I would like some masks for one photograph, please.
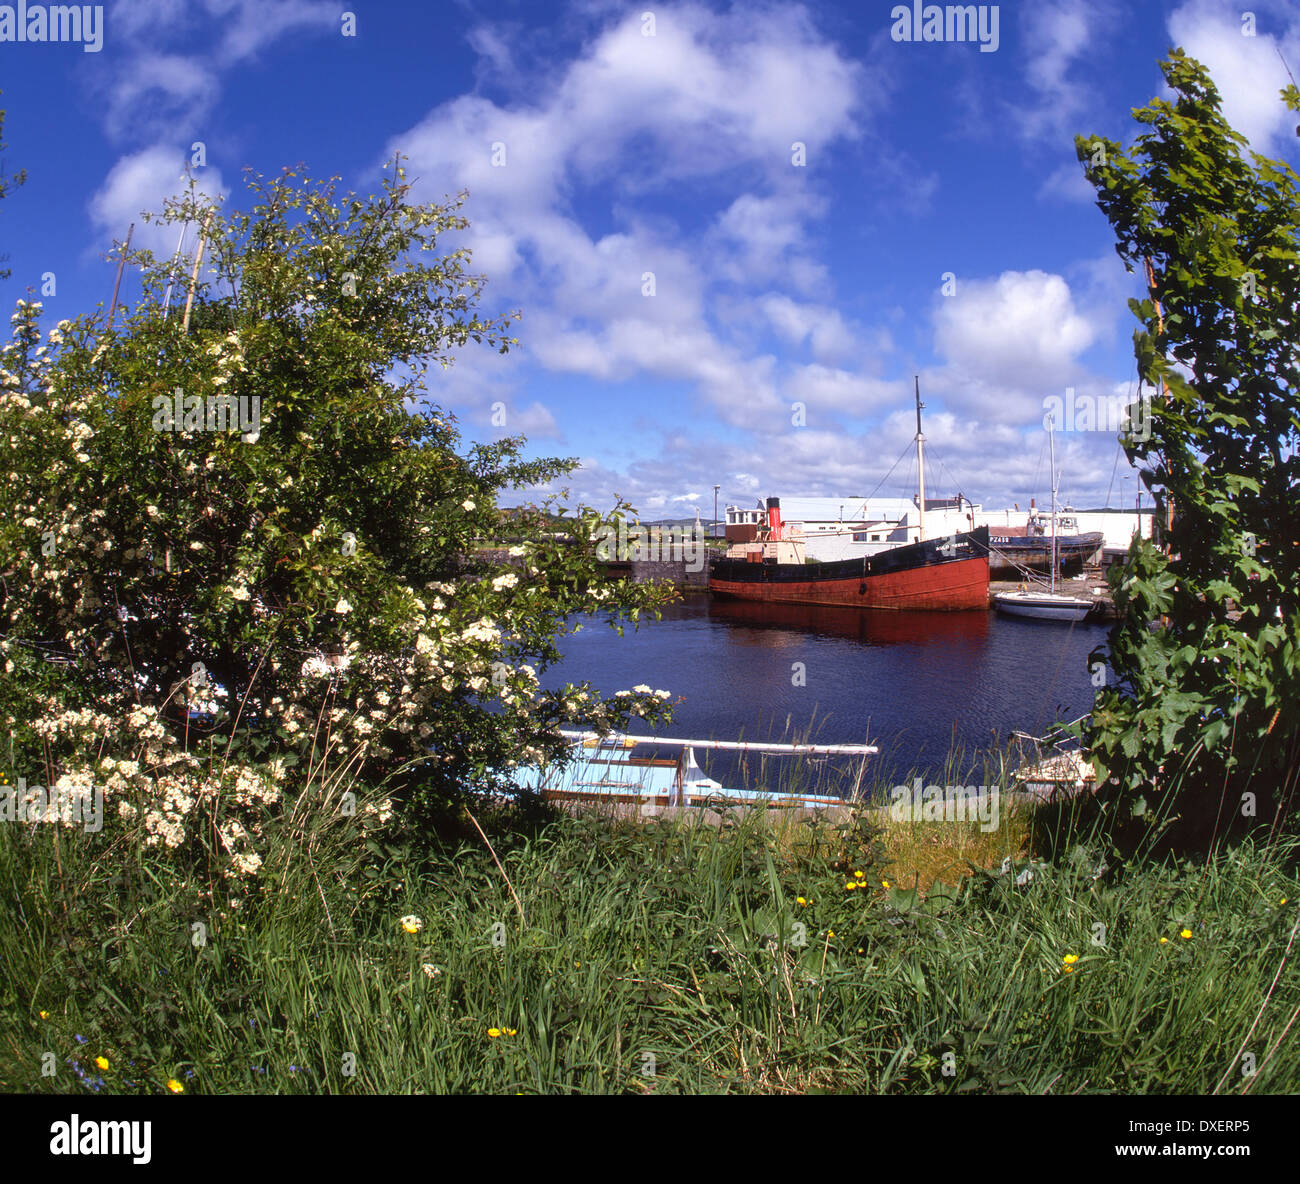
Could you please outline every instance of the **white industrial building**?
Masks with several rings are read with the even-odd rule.
[[[791,531],[798,531],[805,541],[807,559],[825,562],[861,557],[905,543],[920,541],[921,516],[916,498],[805,497],[780,497],[781,519]],[[1034,508],[987,511],[959,495],[952,498],[927,498],[924,519],[924,537],[933,538],[988,526],[992,530],[1026,527],[1031,511],[1048,518],[1046,512]],[[1105,550],[1124,550],[1138,527],[1138,514],[1132,510],[1075,511],[1062,508],[1058,513],[1075,519],[1077,532],[1101,531]],[[752,508],[729,505],[726,509],[726,537],[731,543],[752,541],[767,519],[766,510],[758,503]],[[1151,537],[1151,513],[1144,509],[1141,518],[1143,536]]]

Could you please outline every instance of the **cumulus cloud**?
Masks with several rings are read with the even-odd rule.
[[[815,359],[821,362],[835,361],[851,355],[859,349],[859,338],[836,309],[823,305],[796,301],[784,294],[773,292],[762,296],[758,302],[761,311],[780,336],[788,343],[795,345],[807,343]],[[887,338],[877,334],[875,345],[877,349],[887,346]]]
[[[96,231],[97,247],[107,248],[114,239],[124,239],[127,226],[134,221],[133,247],[150,249],[160,257],[169,257],[175,251],[179,232],[178,227],[143,222],[141,212],[161,213],[165,199],[183,194],[188,186],[184,176],[185,156],[174,148],[154,146],[119,159],[89,202],[89,214]],[[205,168],[196,179],[197,192],[215,201],[228,193],[217,168]],[[192,246],[195,236],[192,230],[189,236]]]
[[[971,406],[993,422],[1023,421],[1034,400],[1082,376],[1079,355],[1096,339],[1098,328],[1077,310],[1068,282],[1061,276],[1034,270],[1026,272],[1008,271],[991,280],[968,280],[960,283],[954,295],[941,298],[935,314],[935,349],[945,360],[943,375],[948,385],[963,392]]]
[[[793,368],[783,388],[789,400],[797,400],[805,405],[810,423],[819,415],[823,416],[827,413],[843,414],[856,418],[873,417],[907,402],[910,385],[903,379],[885,380],[818,363]]]
[[[752,283],[758,275],[790,281],[797,292],[825,282],[825,271],[807,249],[806,228],[824,208],[806,174],[791,164],[791,145],[799,140],[812,158],[832,142],[862,135],[864,96],[874,93],[867,73],[817,33],[802,7],[727,14],[685,5],[656,10],[655,36],[645,37],[639,11],[605,24],[540,93],[535,88],[506,104],[470,94],[441,105],[384,150],[406,152],[425,200],[467,188],[474,265],[531,312],[520,333],[542,367],[612,381],[643,375],[690,381],[728,422],[751,424],[786,412],[777,396],[772,357],[748,355],[711,315],[718,285]],[[666,191],[690,181],[694,205],[712,213],[694,230],[632,212],[634,199]],[[593,237],[574,213],[575,204],[596,188],[613,199],[619,226]],[[812,347],[827,358],[848,341],[841,321],[818,330]],[[489,29],[469,39],[494,67],[503,60],[500,39]],[[733,183],[738,175],[750,182],[738,197]]]
[[[1290,82],[1280,53],[1293,63],[1300,59],[1300,12],[1292,5],[1256,4],[1254,35],[1244,35],[1248,27],[1241,6],[1224,0],[1189,0],[1169,14],[1168,29],[1173,42],[1206,66],[1222,97],[1224,115],[1228,122],[1249,141],[1255,151],[1268,155],[1294,154],[1296,116],[1280,101],[1279,92]]]

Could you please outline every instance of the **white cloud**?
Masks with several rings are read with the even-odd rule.
[[[1022,42],[1026,56],[1025,75],[1032,94],[1028,103],[1015,109],[1014,116],[1022,133],[1031,138],[1072,136],[1083,113],[1087,110],[1092,95],[1089,86],[1077,76],[1079,63],[1088,64],[1105,32],[1114,29],[1121,16],[1110,3],[1093,0],[1059,0],[1051,4],[1031,4],[1022,9]]]
[[[218,52],[221,60],[229,66],[255,56],[265,47],[288,34],[300,31],[331,32],[341,35],[341,15],[345,7],[327,0],[203,0],[204,7],[225,28]]]
[[[467,35],[467,42],[478,56],[481,75],[505,79],[518,72],[510,41],[502,27],[482,24],[471,29]],[[516,26],[511,32],[517,36],[520,30]]]
[[[1068,202],[1079,203],[1094,203],[1097,196],[1096,191],[1087,179],[1081,163],[1074,161],[1061,165],[1050,174],[1039,189],[1039,197],[1055,197]]]
[[[735,424],[782,414],[769,357],[749,357],[709,321],[717,285],[750,282],[760,274],[803,291],[825,282],[825,271],[806,251],[805,228],[824,209],[804,171],[791,168],[790,144],[801,139],[812,158],[833,140],[860,136],[863,94],[871,90],[866,72],[817,35],[800,7],[721,15],[689,5],[656,9],[656,35],[643,38],[639,11],[608,25],[544,88],[505,106],[471,95],[441,105],[384,150],[405,152],[425,200],[467,188],[473,264],[529,311],[520,338],[546,368],[614,381],[642,374],[692,381],[724,417]],[[629,214],[616,199],[692,181],[694,207],[709,211],[710,186],[742,169],[751,182],[738,199],[733,184],[693,235],[670,223]],[[594,238],[572,213],[573,204],[594,185],[614,195],[618,229]],[[812,342],[819,358],[846,346],[846,329],[838,321],[818,331]],[[469,39],[493,64],[502,61],[500,41],[487,29]],[[642,295],[645,273],[654,273],[655,295]]]
[[[734,424],[760,429],[788,415],[788,406],[776,396],[773,372],[775,359],[769,356],[749,357],[715,339],[703,326],[657,324],[641,319],[622,319],[610,323],[597,330],[556,330],[538,332],[531,350],[548,369],[581,374],[611,383],[640,375],[681,380],[696,384],[725,419]]]
[[[104,115],[109,134],[116,139],[158,138],[181,127],[192,127],[217,101],[220,87],[217,73],[198,58],[172,54],[143,52],[133,58],[129,67],[122,70],[109,89]]]
[[[806,224],[824,213],[825,203],[814,194],[792,191],[787,187],[783,192],[768,196],[746,193],[735,199],[719,216],[707,239],[709,246],[717,253],[718,275],[733,283],[742,284],[767,283],[783,279],[803,294],[824,289],[828,281],[825,268],[806,254]]]
[[[866,418],[905,403],[908,397],[908,383],[903,379],[885,380],[815,363],[795,368],[783,388],[788,399],[804,402],[810,425],[820,416],[823,423],[827,412],[844,413],[856,418]]]
[[[548,108],[568,126],[574,164],[581,170],[605,175],[616,158],[624,184],[653,175],[659,186],[683,176],[712,174],[738,159],[763,162],[768,168],[789,170],[792,143],[804,142],[811,157],[831,141],[860,134],[853,116],[859,90],[869,84],[861,65],[847,58],[814,31],[805,8],[793,7],[715,13],[693,5],[656,9],[655,36],[644,36],[639,12],[608,28],[569,70]],[[623,145],[647,138],[657,149],[641,171],[619,157]]]
[[[972,374],[985,380],[1019,385],[1044,382],[1074,362],[1079,352],[1090,344],[1095,334],[1091,325],[1074,311],[1070,288],[1061,276],[1034,270],[1026,272],[1006,271],[993,280],[964,280],[953,295],[940,300],[936,317],[936,346],[942,355],[966,366]]]
[[[763,314],[785,341],[794,345],[801,345],[806,341],[815,359],[820,362],[833,362],[850,356],[862,349],[859,336],[846,322],[838,310],[828,306],[796,301],[781,293],[771,292],[760,298],[758,304]],[[878,353],[889,349],[888,334],[877,332],[873,346]]]
[[[170,257],[175,250],[179,232],[178,226],[144,222],[140,216],[143,211],[162,213],[165,199],[183,194],[187,184],[182,173],[187,159],[173,147],[155,146],[119,159],[89,202],[89,211],[100,248],[107,247],[113,239],[123,239],[129,224],[134,222],[133,248],[148,248],[161,258]],[[205,168],[196,178],[197,191],[215,200],[228,194],[217,168]],[[194,247],[195,235],[192,227],[188,236],[189,248]]]
[[[115,0],[109,12],[108,24],[115,34],[125,40],[134,41],[147,36],[156,36],[165,31],[174,31],[184,25],[187,12],[193,7],[185,0]]]
[[[130,48],[110,61],[106,75],[98,80],[105,125],[113,139],[141,141],[159,139],[168,134],[187,136],[210,114],[219,99],[223,72],[252,59],[273,42],[300,31],[319,35],[340,31],[341,8],[329,0],[203,0],[197,4],[174,0],[117,0],[106,20],[116,45]]]
[[[1242,6],[1217,0],[1190,0],[1169,15],[1168,28],[1173,42],[1207,67],[1222,97],[1224,118],[1259,152],[1267,155],[1294,154],[1296,115],[1285,107],[1278,94],[1289,82],[1279,51],[1294,64],[1300,59],[1300,13],[1292,6],[1274,8],[1266,2],[1251,7],[1258,8],[1255,36],[1243,36]],[[1287,13],[1285,22],[1269,19],[1270,12]]]
[[[550,409],[537,400],[525,407],[507,407],[504,424],[492,425],[490,410],[480,416],[480,422],[485,424],[499,436],[525,435],[529,440],[546,439],[560,441],[564,438]]]

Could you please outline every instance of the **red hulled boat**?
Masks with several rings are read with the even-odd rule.
[[[730,548],[726,558],[715,560],[710,571],[709,590],[717,595],[770,603],[848,606],[892,610],[987,610],[989,603],[989,536],[988,527],[886,549],[859,559],[809,564],[803,561],[803,538],[787,529],[781,520],[778,498],[767,499],[768,526],[756,542]]]

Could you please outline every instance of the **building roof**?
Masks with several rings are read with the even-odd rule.
[[[915,498],[901,497],[874,497],[867,499],[858,496],[834,497],[799,496],[783,496],[779,498],[782,520],[792,522],[899,522],[916,513],[917,503]],[[956,497],[938,498],[926,497],[926,511],[959,508]],[[755,510],[765,510],[765,499],[756,499]],[[744,504],[728,506],[729,510],[746,510],[751,508]],[[962,509],[970,508],[969,503],[964,503]]]
[[[897,521],[916,510],[915,502],[908,498],[885,498],[781,496],[780,501],[781,518],[786,521],[819,521],[834,522]],[[742,510],[750,508],[742,503],[731,508]]]

